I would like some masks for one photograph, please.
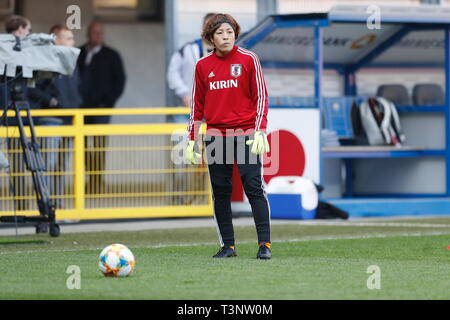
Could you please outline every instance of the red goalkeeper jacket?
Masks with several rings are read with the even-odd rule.
[[[257,55],[250,51],[236,46],[225,56],[218,56],[214,51],[199,60],[196,65],[195,78],[193,83],[191,109],[188,130],[190,140],[197,140],[198,131],[203,118],[207,125],[207,133],[215,135],[233,135],[248,134],[258,130],[265,131],[267,124],[268,96],[262,69]]]

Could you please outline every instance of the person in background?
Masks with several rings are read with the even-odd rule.
[[[167,71],[167,80],[169,88],[173,91],[176,97],[176,104],[187,108],[190,106],[193,78],[196,64],[199,59],[207,55],[213,48],[210,43],[200,37],[192,41],[185,43],[180,49],[173,53]],[[174,168],[182,170],[173,173],[176,189],[175,191],[189,192],[189,186],[195,186],[197,180],[194,173],[183,171],[184,165],[181,157],[177,163],[174,162]],[[190,205],[201,198],[201,196],[195,195],[173,196],[174,204]],[[185,123],[188,121],[188,115],[178,114],[180,115],[171,115],[167,117],[170,122]],[[171,138],[178,142],[182,145],[186,145],[186,136],[183,131],[181,134],[173,134]],[[207,13],[203,19],[202,28],[208,19],[214,15],[214,13]]]
[[[192,83],[196,64],[198,60],[208,54],[213,48],[210,43],[203,39],[200,38],[186,43],[172,55],[168,68],[167,75],[168,87],[173,90],[178,100],[177,104],[188,108],[190,107]],[[188,115],[174,115],[169,118],[175,122],[187,123],[188,119]],[[207,13],[203,19],[203,26],[214,13]]]
[[[87,35],[88,39],[86,44],[81,47],[81,51],[77,63],[80,74],[82,102],[82,108],[113,108],[123,92],[125,87],[126,77],[121,56],[117,51],[104,44],[105,35],[103,25],[98,22],[93,22],[89,25]],[[89,124],[104,124],[109,122],[109,116],[97,116],[95,117],[88,117],[86,123]]]
[[[24,38],[31,33],[32,29],[31,28],[31,22],[26,18],[22,16],[14,15],[7,18],[5,22],[5,31],[10,34],[11,34],[20,39]],[[10,101],[10,95],[9,88],[5,83],[0,83],[0,106],[2,110],[9,105]],[[9,118],[9,120],[13,121],[8,124],[13,126],[14,119]],[[4,76],[3,73],[0,77]],[[4,92],[6,88],[6,93]]]
[[[125,89],[126,76],[121,56],[116,50],[111,48],[104,43],[105,36],[103,24],[94,21],[88,26],[87,35],[87,43],[80,48],[81,50],[77,63],[80,73],[82,104],[82,108],[113,108]],[[93,137],[92,145],[86,139],[86,148],[93,148],[94,150],[86,153],[86,169],[88,173],[88,193],[96,192],[93,188],[101,188],[104,184],[102,172],[105,166],[105,149],[108,143],[107,135]],[[110,120],[110,116],[100,115],[102,116],[91,116],[85,118],[85,124],[107,124]]]
[[[42,109],[79,108],[82,102],[79,90],[79,77],[77,67],[71,76],[63,75],[58,75],[52,78],[38,80],[34,89],[29,87],[28,96],[31,108]],[[64,179],[66,156],[66,152],[60,150],[69,148],[68,143],[59,136],[43,138],[41,148],[44,154],[44,159],[48,173],[48,183],[49,189],[52,195],[57,197],[58,201],[56,201],[57,208],[62,208],[62,202],[59,196],[63,195]],[[54,44],[60,46],[68,46],[73,47],[75,44],[73,32],[68,28],[60,24],[56,24],[50,28],[49,33],[55,35]],[[37,118],[34,124],[45,126],[56,126],[72,124],[72,117],[55,117],[54,116]]]
[[[28,95],[31,104],[33,108],[80,108],[82,101],[79,89],[80,84],[79,77],[79,73],[76,67],[72,76],[60,75],[47,79],[38,80],[35,88],[30,88]],[[49,33],[55,35],[54,45],[74,47],[75,43],[73,33],[68,27],[58,24],[51,27]],[[71,117],[52,117],[50,118],[38,119],[38,124],[43,125],[52,122],[58,125],[65,124],[71,124]]]
[[[28,196],[25,192],[26,185],[25,181],[25,177],[21,175],[25,170],[25,166],[21,147],[18,138],[8,138],[7,141],[8,155],[11,173],[15,174],[12,179],[13,190],[13,194],[17,196]],[[25,17],[17,15],[12,15],[7,18],[5,22],[5,31],[22,40],[32,32],[32,26],[30,20]],[[11,104],[10,91],[10,86],[4,83],[0,83],[0,104],[2,111]],[[16,210],[26,210],[28,203],[28,199],[22,198],[14,202]],[[18,125],[15,117],[3,117],[1,125],[14,126]],[[27,95],[28,88],[23,84],[22,89],[26,97]],[[23,118],[25,126],[27,123],[26,119]]]

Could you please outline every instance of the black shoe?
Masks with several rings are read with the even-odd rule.
[[[259,247],[259,249],[256,258],[259,259],[271,259],[271,253],[270,244],[261,244]]]
[[[227,246],[223,246],[219,251],[219,252],[214,255],[213,258],[225,258],[237,256],[236,251],[234,247]]]

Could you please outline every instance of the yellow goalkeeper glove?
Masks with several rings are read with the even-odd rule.
[[[270,147],[268,142],[267,135],[262,131],[256,131],[254,134],[254,138],[253,140],[249,140],[245,143],[248,145],[252,145],[251,150],[252,153],[259,155],[263,154],[270,151]]]
[[[201,158],[201,154],[197,153],[194,149],[195,145],[195,140],[190,140],[186,149],[186,153],[185,156],[188,161],[193,165],[196,164],[195,160]]]

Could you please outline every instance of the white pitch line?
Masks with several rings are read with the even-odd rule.
[[[354,226],[359,227],[363,226],[374,227],[405,227],[410,228],[408,227],[427,228],[450,228],[450,224],[444,224],[410,223],[384,222],[365,222],[343,221],[330,221],[310,220],[305,221],[300,221],[296,224],[300,225],[323,226]]]
[[[101,232],[105,231],[110,232],[117,231],[121,232],[128,231],[136,231],[188,228],[215,227],[213,219],[193,219],[189,220],[179,220],[157,221],[138,222],[118,223],[61,225],[61,233]],[[415,223],[393,222],[360,221],[354,220],[347,220],[345,221],[339,220],[281,220],[273,219],[271,222],[272,226],[279,225],[319,226],[354,227],[393,227],[416,228],[450,228],[450,224]],[[254,219],[245,217],[247,218],[234,219],[233,223],[235,227],[242,226],[254,226]],[[35,229],[30,227],[19,228],[19,235],[28,235],[35,234]],[[0,236],[10,236],[15,235],[15,228],[0,229]]]
[[[307,241],[326,240],[330,240],[353,239],[362,239],[377,238],[398,237],[396,236],[405,237],[411,236],[413,237],[433,235],[446,235],[450,234],[450,232],[432,231],[426,232],[420,232],[404,233],[382,234],[347,235],[339,236],[307,236],[303,238],[298,238],[286,240],[283,240],[283,242],[296,242]]]
[[[273,239],[272,243],[275,248],[276,243],[285,242],[298,242],[315,241],[332,240],[355,239],[385,238],[392,237],[407,237],[411,236],[413,237],[435,235],[450,235],[450,232],[430,231],[425,232],[400,233],[384,234],[372,234],[350,235],[328,236],[306,236],[301,238],[287,239]],[[161,244],[145,246],[130,246],[131,249],[147,249],[145,248],[153,249],[173,247],[182,247],[206,245],[213,245],[215,244],[219,246],[218,242],[201,242],[199,243],[190,243],[168,244]],[[0,255],[11,254],[25,254],[47,252],[45,253],[56,252],[70,252],[84,250],[98,250],[100,251],[104,248],[81,248],[75,249],[61,249],[39,250],[9,251],[11,252],[0,252]],[[245,241],[239,241],[238,243],[257,243],[253,240],[247,240]]]

